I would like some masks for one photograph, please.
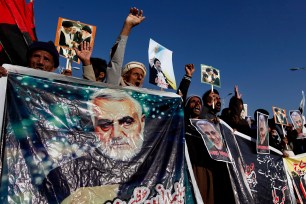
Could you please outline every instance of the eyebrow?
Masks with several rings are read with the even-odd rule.
[[[97,125],[110,125],[114,123],[114,121],[113,120],[105,119],[98,119],[97,121]],[[118,121],[120,125],[126,122],[133,122],[136,120],[132,117],[130,116],[126,116],[122,118],[118,120]]]
[[[97,121],[97,125],[101,126],[102,125],[109,125],[113,124],[113,121],[108,119],[98,119]]]
[[[131,123],[135,121],[133,117],[129,116],[126,116],[118,120],[120,125],[121,124],[122,124],[126,122],[131,122]]]

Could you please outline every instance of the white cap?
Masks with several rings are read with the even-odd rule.
[[[126,74],[129,71],[134,68],[139,68],[143,70],[144,74],[145,77],[146,75],[146,69],[145,65],[139,62],[133,61],[128,63],[127,63],[122,71],[122,76]]]

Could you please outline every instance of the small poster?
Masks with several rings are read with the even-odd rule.
[[[89,42],[92,48],[94,44],[94,40],[96,32],[96,26],[91,25],[82,23],[81,22],[63,18],[60,17],[58,21],[57,31],[56,32],[55,45],[58,46],[58,50],[60,55],[65,58],[70,59],[78,63],[80,63],[78,58],[73,48],[75,48],[75,47],[80,49],[80,43],[85,42]]]
[[[272,107],[274,115],[274,120],[276,124],[284,125],[288,125],[288,119],[286,114],[286,110],[284,109],[278,108],[280,107],[273,107],[275,106]]]
[[[268,115],[262,114],[264,113],[257,112],[257,144],[256,142],[257,152],[259,154],[270,154],[269,143],[269,134],[268,119]]]
[[[294,127],[294,129],[296,129],[298,133],[298,135],[297,139],[301,139],[306,138],[306,131],[305,124],[305,120],[303,116],[299,110],[290,110],[289,112],[290,118]]]
[[[220,74],[220,70],[208,65],[201,64],[201,81],[202,83],[206,83],[221,88]]]
[[[154,41],[155,40],[150,39],[149,46],[148,54],[149,58],[149,64],[150,70],[149,75],[149,82],[152,84],[156,85],[161,88],[166,89],[170,88],[176,90],[176,83],[173,69],[172,58],[172,51],[169,50],[163,46]]]
[[[231,162],[231,157],[229,153],[227,145],[218,127],[214,124],[206,120],[202,119],[190,119],[191,123],[197,130],[201,135],[209,154],[211,158],[218,161]]]

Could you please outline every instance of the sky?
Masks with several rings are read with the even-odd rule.
[[[290,71],[292,67],[306,67],[306,1],[300,0],[190,0],[157,0],[153,1],[137,0],[123,0],[101,1],[92,0],[82,1],[64,0],[42,1],[36,0],[34,6],[37,36],[40,41],[55,41],[55,34],[59,17],[70,19],[97,26],[93,57],[98,57],[109,60],[109,51],[120,32],[124,21],[129,12],[129,7],[136,7],[143,10],[146,18],[143,22],[132,30],[128,39],[124,60],[124,64],[130,61],[140,61],[149,67],[148,50],[150,38],[167,48],[173,52],[173,65],[177,87],[185,73],[184,64],[194,63],[196,69],[190,86],[188,95],[195,94],[200,96],[212,87],[200,81],[200,65],[204,64],[212,66],[220,70],[221,80],[221,88],[216,88],[220,93],[223,108],[228,106],[230,92],[234,95],[234,86],[238,85],[244,103],[248,104],[248,115],[253,116],[254,111],[259,108],[263,108],[269,111],[271,119],[273,105],[287,110],[297,110],[302,97],[302,90],[306,91],[306,70]],[[159,90],[159,88],[149,83],[148,75],[144,84],[144,88]],[[73,76],[81,77],[81,71],[73,70]],[[61,66],[65,67],[66,63],[65,59],[61,59]],[[78,63],[72,65],[81,67]]]

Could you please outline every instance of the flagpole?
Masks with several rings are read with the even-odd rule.
[[[215,108],[214,101],[214,97],[212,103],[212,108],[214,109]],[[211,91],[213,94],[213,84],[211,84]]]
[[[70,57],[65,58],[67,59],[66,62],[66,70],[68,70],[72,71],[72,58]]]

